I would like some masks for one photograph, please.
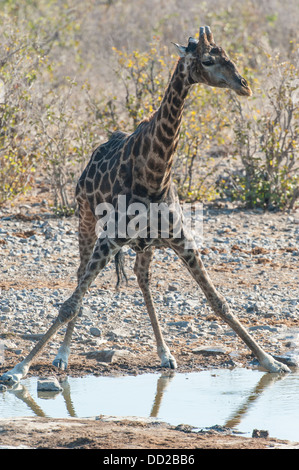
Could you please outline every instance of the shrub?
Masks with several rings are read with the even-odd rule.
[[[6,91],[0,103],[0,204],[17,196],[42,179],[53,195],[53,208],[60,213],[71,213],[74,207],[72,196],[76,180],[95,146],[116,129],[132,132],[142,119],[148,116],[159,106],[177,57],[171,54],[171,41],[187,41],[185,34],[194,34],[200,24],[210,24],[217,40],[232,56],[238,55],[236,62],[254,89],[254,98],[242,102],[231,96],[228,91],[201,86],[193,87],[187,99],[173,174],[181,198],[211,200],[219,194],[251,207],[276,208],[293,208],[298,197],[297,160],[298,148],[298,92],[298,74],[292,65],[297,48],[298,30],[295,26],[299,3],[294,0],[280,6],[276,0],[266,2],[228,0],[198,3],[186,0],[181,4],[175,1],[161,3],[157,0],[134,2],[63,0],[57,3],[50,0],[3,0],[0,15],[0,97],[2,82]],[[259,44],[267,44],[280,49],[284,63],[271,51],[272,59],[260,51]],[[228,168],[232,154],[234,169]]]
[[[223,194],[228,195],[233,200],[240,200],[248,207],[262,207],[266,209],[292,209],[299,195],[298,158],[299,136],[299,100],[297,96],[299,76],[295,66],[290,61],[282,62],[279,56],[267,56],[267,69],[264,75],[264,81],[259,85],[264,92],[249,104],[244,104],[236,98],[232,96],[232,110],[235,115],[234,131],[235,135],[234,146],[234,151],[236,159],[240,158],[242,166],[237,173],[230,172],[228,180],[224,179],[220,185]]]
[[[0,16],[0,25],[6,29],[5,34],[2,35],[2,42],[0,62],[1,86],[0,119],[0,204],[26,190],[32,182],[32,175],[39,156],[35,139],[30,129],[30,103],[31,95],[42,58],[38,59],[37,54],[30,45],[26,37],[16,30],[14,22],[2,12]]]

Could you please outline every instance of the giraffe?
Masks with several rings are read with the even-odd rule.
[[[80,265],[77,274],[77,286],[70,297],[62,304],[57,317],[44,335],[23,361],[1,376],[1,381],[10,384],[15,384],[25,377],[33,360],[53,336],[62,326],[66,325],[66,333],[53,364],[63,370],[67,368],[72,334],[86,292],[99,273],[111,259],[120,257],[122,248],[128,244],[136,253],[134,272],[143,295],[152,326],[162,367],[175,369],[177,364],[164,339],[156,313],[150,288],[150,270],[154,249],[158,247],[167,247],[172,249],[183,262],[205,295],[212,310],[236,332],[258,359],[262,367],[271,372],[289,372],[288,367],[265,352],[232,313],[226,300],[215,288],[204,266],[192,235],[182,224],[180,236],[175,236],[172,223],[169,238],[163,238],[160,231],[157,237],[143,236],[123,236],[117,231],[114,237],[104,236],[97,236],[96,227],[99,219],[96,208],[103,203],[111,204],[116,210],[116,214],[120,221],[122,214],[118,207],[118,198],[121,194],[125,199],[127,208],[130,204],[141,202],[147,207],[154,202],[170,204],[178,202],[178,197],[171,173],[175,152],[177,147],[185,100],[191,87],[198,84],[231,89],[239,95],[249,97],[253,92],[225,51],[215,43],[210,27],[204,26],[199,29],[199,40],[190,36],[187,47],[174,43],[179,57],[159,108],[148,118],[142,121],[132,134],[117,131],[113,133],[108,141],[96,148],[78,182],[76,189],[76,198],[79,210],[79,241]],[[174,220],[177,215],[170,211],[170,219]]]

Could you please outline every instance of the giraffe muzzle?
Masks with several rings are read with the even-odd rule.
[[[243,78],[242,77],[239,81],[239,86],[236,88],[235,89],[236,93],[241,96],[252,96],[252,91],[246,80]]]

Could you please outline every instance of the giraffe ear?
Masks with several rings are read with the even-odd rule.
[[[175,46],[178,53],[180,57],[185,57],[187,50],[188,49],[184,46],[180,45],[176,43],[171,43]]]

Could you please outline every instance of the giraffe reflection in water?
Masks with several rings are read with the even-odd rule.
[[[67,416],[78,418],[82,417],[76,408],[76,404],[80,395],[80,381],[81,383],[82,396],[86,396],[86,377],[76,379],[76,385],[73,381],[74,389],[74,397],[72,400],[72,386],[67,378],[60,382],[62,388],[62,392],[49,392],[41,391],[37,393],[38,402],[31,396],[26,385],[21,384],[17,384],[12,388],[7,390],[5,393],[10,394],[25,404],[33,415],[40,417],[54,417],[49,415],[41,404],[41,400],[52,400],[51,410],[55,409],[55,401],[58,397],[62,397],[65,409],[62,415],[66,412]],[[248,393],[240,405],[231,411],[231,415],[227,417],[221,425],[232,429],[237,428],[253,406],[256,401],[263,395],[268,388],[276,382],[285,379],[287,375],[263,373],[261,377]],[[160,419],[161,408],[167,405],[167,393],[170,393],[171,383],[176,375],[175,371],[166,371],[157,378],[153,374],[152,381],[156,381],[156,390],[149,403],[147,418],[155,418]],[[102,415],[100,400],[96,402],[87,397],[89,404],[89,416]],[[130,397],[123,396],[123,409],[122,416],[126,416],[126,409],[133,395],[132,393]],[[104,385],[100,382],[104,377],[93,377],[92,387],[95,388],[95,381],[99,381],[99,394]],[[216,374],[222,375],[223,370],[209,372],[211,377]],[[198,410],[200,414],[200,403],[201,397],[199,392]],[[188,374],[183,374],[186,378],[190,377],[192,373]],[[109,402],[110,409],[113,410],[113,403]],[[219,400],[221,400],[221,388],[219,391]],[[199,421],[196,427],[203,427]],[[135,386],[139,389],[140,386],[137,381]],[[111,380],[117,381],[117,377],[112,377]],[[167,421],[171,423],[171,416],[169,416]],[[11,410],[7,410],[6,413],[8,416]],[[175,383],[171,390],[175,390]],[[198,381],[200,384],[200,371]],[[104,403],[102,409],[108,404]],[[128,377],[131,380],[137,378]],[[61,400],[58,408],[61,408]],[[56,415],[58,411],[51,413]],[[210,425],[216,424],[211,421]],[[120,379],[125,380],[126,376]],[[248,370],[249,375],[252,371]],[[86,417],[86,411],[83,416]],[[179,398],[181,403],[181,395]],[[211,415],[215,416],[211,411]]]

